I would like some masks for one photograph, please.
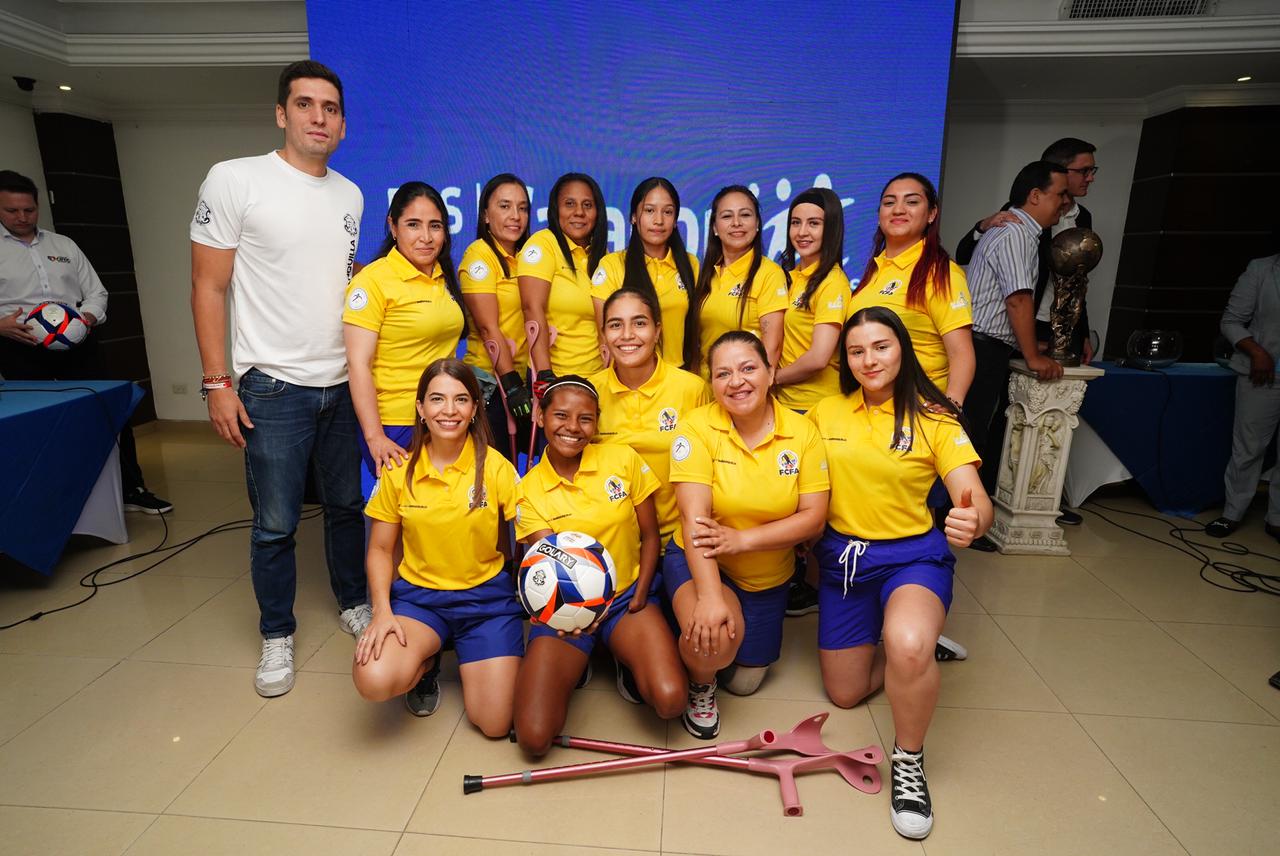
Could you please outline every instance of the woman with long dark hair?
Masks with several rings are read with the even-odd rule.
[[[454,358],[435,360],[422,372],[415,396],[415,417],[407,464],[385,472],[365,512],[372,520],[367,568],[372,620],[357,642],[352,677],[362,697],[379,702],[402,694],[410,711],[419,717],[433,714],[439,705],[438,666],[427,666],[451,642],[458,657],[464,705],[469,719],[488,737],[505,737],[511,726],[515,680],[524,646],[522,612],[497,545],[499,530],[515,517],[517,475],[512,464],[500,455],[488,454],[488,426],[481,412],[479,387],[472,370]],[[396,568],[393,557],[401,540],[404,556]]]
[[[783,622],[796,545],[818,536],[826,519],[829,484],[823,445],[811,421],[776,402],[770,394],[774,373],[764,346],[756,336],[744,331],[728,331],[713,342],[708,355],[714,401],[689,415],[671,443],[671,477],[681,520],[664,558],[663,583],[681,631],[679,646],[690,680],[684,728],[700,739],[713,739],[720,731],[716,693],[719,680],[732,693],[744,695],[754,692],[780,654]]]
[[[550,190],[547,212],[548,227],[531,235],[519,255],[518,278],[524,321],[537,324],[537,337],[530,345],[529,358],[538,376],[537,393],[553,378],[565,374],[589,375],[603,367],[594,305],[589,288],[607,248],[607,220],[603,194],[595,179],[581,173],[568,173],[559,177]]]
[[[630,209],[631,235],[625,250],[605,256],[592,281],[592,294],[596,304],[598,326],[604,327],[603,304],[609,296],[624,286],[653,295],[661,310],[660,320],[662,329],[661,356],[668,363],[679,366],[684,363],[684,329],[689,306],[689,294],[696,281],[699,269],[697,258],[687,251],[677,226],[681,208],[680,197],[673,184],[667,178],[651,177],[641,182],[632,193]]]
[[[978,474],[980,460],[962,426],[959,408],[930,380],[917,360],[908,330],[892,309],[872,307],[857,311],[845,324],[840,339],[840,394],[823,400],[809,414],[824,441],[832,488],[825,532],[813,550],[820,565],[818,642],[824,686],[832,702],[850,708],[884,686],[892,708],[895,732],[892,760],[891,820],[898,833],[915,840],[928,835],[934,818],[923,766],[923,743],[938,697],[940,677],[934,654],[952,598],[954,557],[949,546],[965,547],[992,525],[992,507]],[[926,500],[935,479],[942,478],[953,505],[941,531],[935,527]]]
[[[684,336],[685,366],[691,371],[699,371],[705,379],[709,376],[707,355],[711,345],[725,332],[740,330],[751,333],[763,341],[770,365],[776,365],[781,351],[784,313],[787,307],[787,286],[782,270],[774,261],[764,257],[759,203],[748,187],[732,184],[718,191],[712,202],[712,217],[701,267],[690,302]]]
[[[525,380],[528,358],[520,294],[517,282],[517,255],[529,236],[530,200],[525,183],[514,174],[504,173],[492,177],[483,187],[477,205],[476,239],[465,249],[458,271],[462,294],[471,322],[464,361],[476,374],[485,397],[485,408],[495,442],[506,436],[507,428],[503,404],[523,427],[523,433],[527,435],[531,408],[530,396]],[[497,347],[492,357],[486,346],[489,341]],[[506,444],[497,442],[496,447],[505,450]]]
[[[841,200],[831,189],[815,187],[801,192],[791,202],[788,218],[788,244],[780,265],[787,277],[789,305],[785,315],[781,360],[776,379],[778,401],[803,414],[823,398],[839,391],[836,348],[839,331],[845,319],[850,283],[841,266],[844,253],[844,221]]]
[[[937,193],[931,181],[919,173],[903,172],[890,180],[881,193],[877,228],[873,236],[871,255],[849,303],[849,313],[871,306],[885,306],[895,311],[908,331],[918,360],[929,379],[957,405],[962,407],[973,378],[976,364],[972,336],[972,308],[965,274],[950,258],[940,241],[940,208]]]
[[[362,477],[366,497],[381,472],[404,462],[415,416],[413,396],[424,365],[455,354],[460,339],[468,333],[462,298],[453,259],[445,205],[437,189],[418,180],[404,183],[392,197],[386,220],[388,233],[377,259],[362,268],[349,283],[343,317],[351,396],[361,430],[361,450],[366,469]]]
[[[635,680],[629,688],[619,681],[619,689],[629,701],[647,701],[664,720],[680,716],[684,702],[685,676],[668,626],[657,601],[659,534],[653,495],[658,488],[658,481],[637,452],[622,444],[592,444],[601,408],[594,385],[578,375],[557,377],[545,391],[538,417],[546,437],[546,453],[518,485],[517,538],[528,544],[555,532],[578,531],[592,535],[610,552],[617,570],[617,593],[607,613],[588,629],[568,635],[537,623],[530,628],[528,652],[516,679],[515,730],[520,746],[536,756],[545,753],[563,727],[574,688],[585,674],[595,644],[603,644]]]

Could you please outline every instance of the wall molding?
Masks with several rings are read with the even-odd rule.
[[[307,32],[252,33],[94,34],[69,34],[4,10],[0,10],[0,45],[42,57],[70,67],[93,66],[258,66],[281,65],[310,56]]]
[[[1062,118],[1097,120],[1139,120],[1186,107],[1280,105],[1280,84],[1245,86],[1238,84],[1170,87],[1147,98],[1121,99],[1064,99],[954,100],[949,103],[949,121],[998,118],[1017,119]]]
[[[1218,18],[1102,20],[1017,22],[961,22],[958,29],[956,55],[962,57],[1164,55],[1270,52],[1280,51],[1280,14]]]

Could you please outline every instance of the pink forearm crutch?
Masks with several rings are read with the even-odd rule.
[[[489,788],[517,785],[527,785],[541,782],[657,765],[672,761],[691,760],[716,755],[730,755],[758,749],[770,748],[777,738],[775,732],[767,729],[744,741],[735,741],[684,750],[660,750],[656,753],[604,761],[591,762],[491,776],[464,775],[464,793],[468,794]]]
[[[538,370],[534,361],[534,346],[540,335],[540,327],[537,321],[530,320],[525,323],[526,337],[529,357],[530,389],[535,390]],[[533,460],[537,443],[537,417],[541,410],[540,398],[535,394],[533,398],[532,427],[527,460],[528,466],[532,467]],[[548,349],[553,347],[557,337],[557,329],[552,325],[548,323]]]
[[[485,339],[484,346],[491,360],[498,389],[506,419],[512,463],[516,465],[518,455],[516,438],[517,432],[517,424],[509,409],[505,391],[502,386],[501,380],[498,376],[499,345],[494,339]]]
[[[830,753],[798,758],[728,757],[714,756],[685,760],[686,763],[723,767],[776,777],[779,782],[785,817],[803,816],[803,809],[795,780],[795,773],[811,770],[833,768],[853,787],[865,793],[874,794],[880,791],[882,783],[877,764],[884,760],[883,751],[877,746],[871,745],[859,750],[843,753]],[[666,751],[660,748],[566,736],[559,736],[555,742],[565,747],[630,755],[656,757]]]

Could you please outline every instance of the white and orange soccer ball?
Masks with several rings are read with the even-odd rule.
[[[55,302],[45,302],[38,305],[27,315],[25,322],[28,329],[39,341],[40,346],[50,350],[67,350],[82,342],[88,334],[89,330],[88,326],[79,313],[68,305]]]
[[[581,532],[568,531],[548,536],[534,543],[526,554],[521,564],[517,585],[519,599],[533,621],[566,632],[589,627],[606,613],[616,594],[617,574],[613,560],[604,546],[593,537]]]

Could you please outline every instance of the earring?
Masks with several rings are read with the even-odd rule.
[[[470,424],[475,424],[476,420],[476,415],[475,417],[474,413],[470,420]]]

